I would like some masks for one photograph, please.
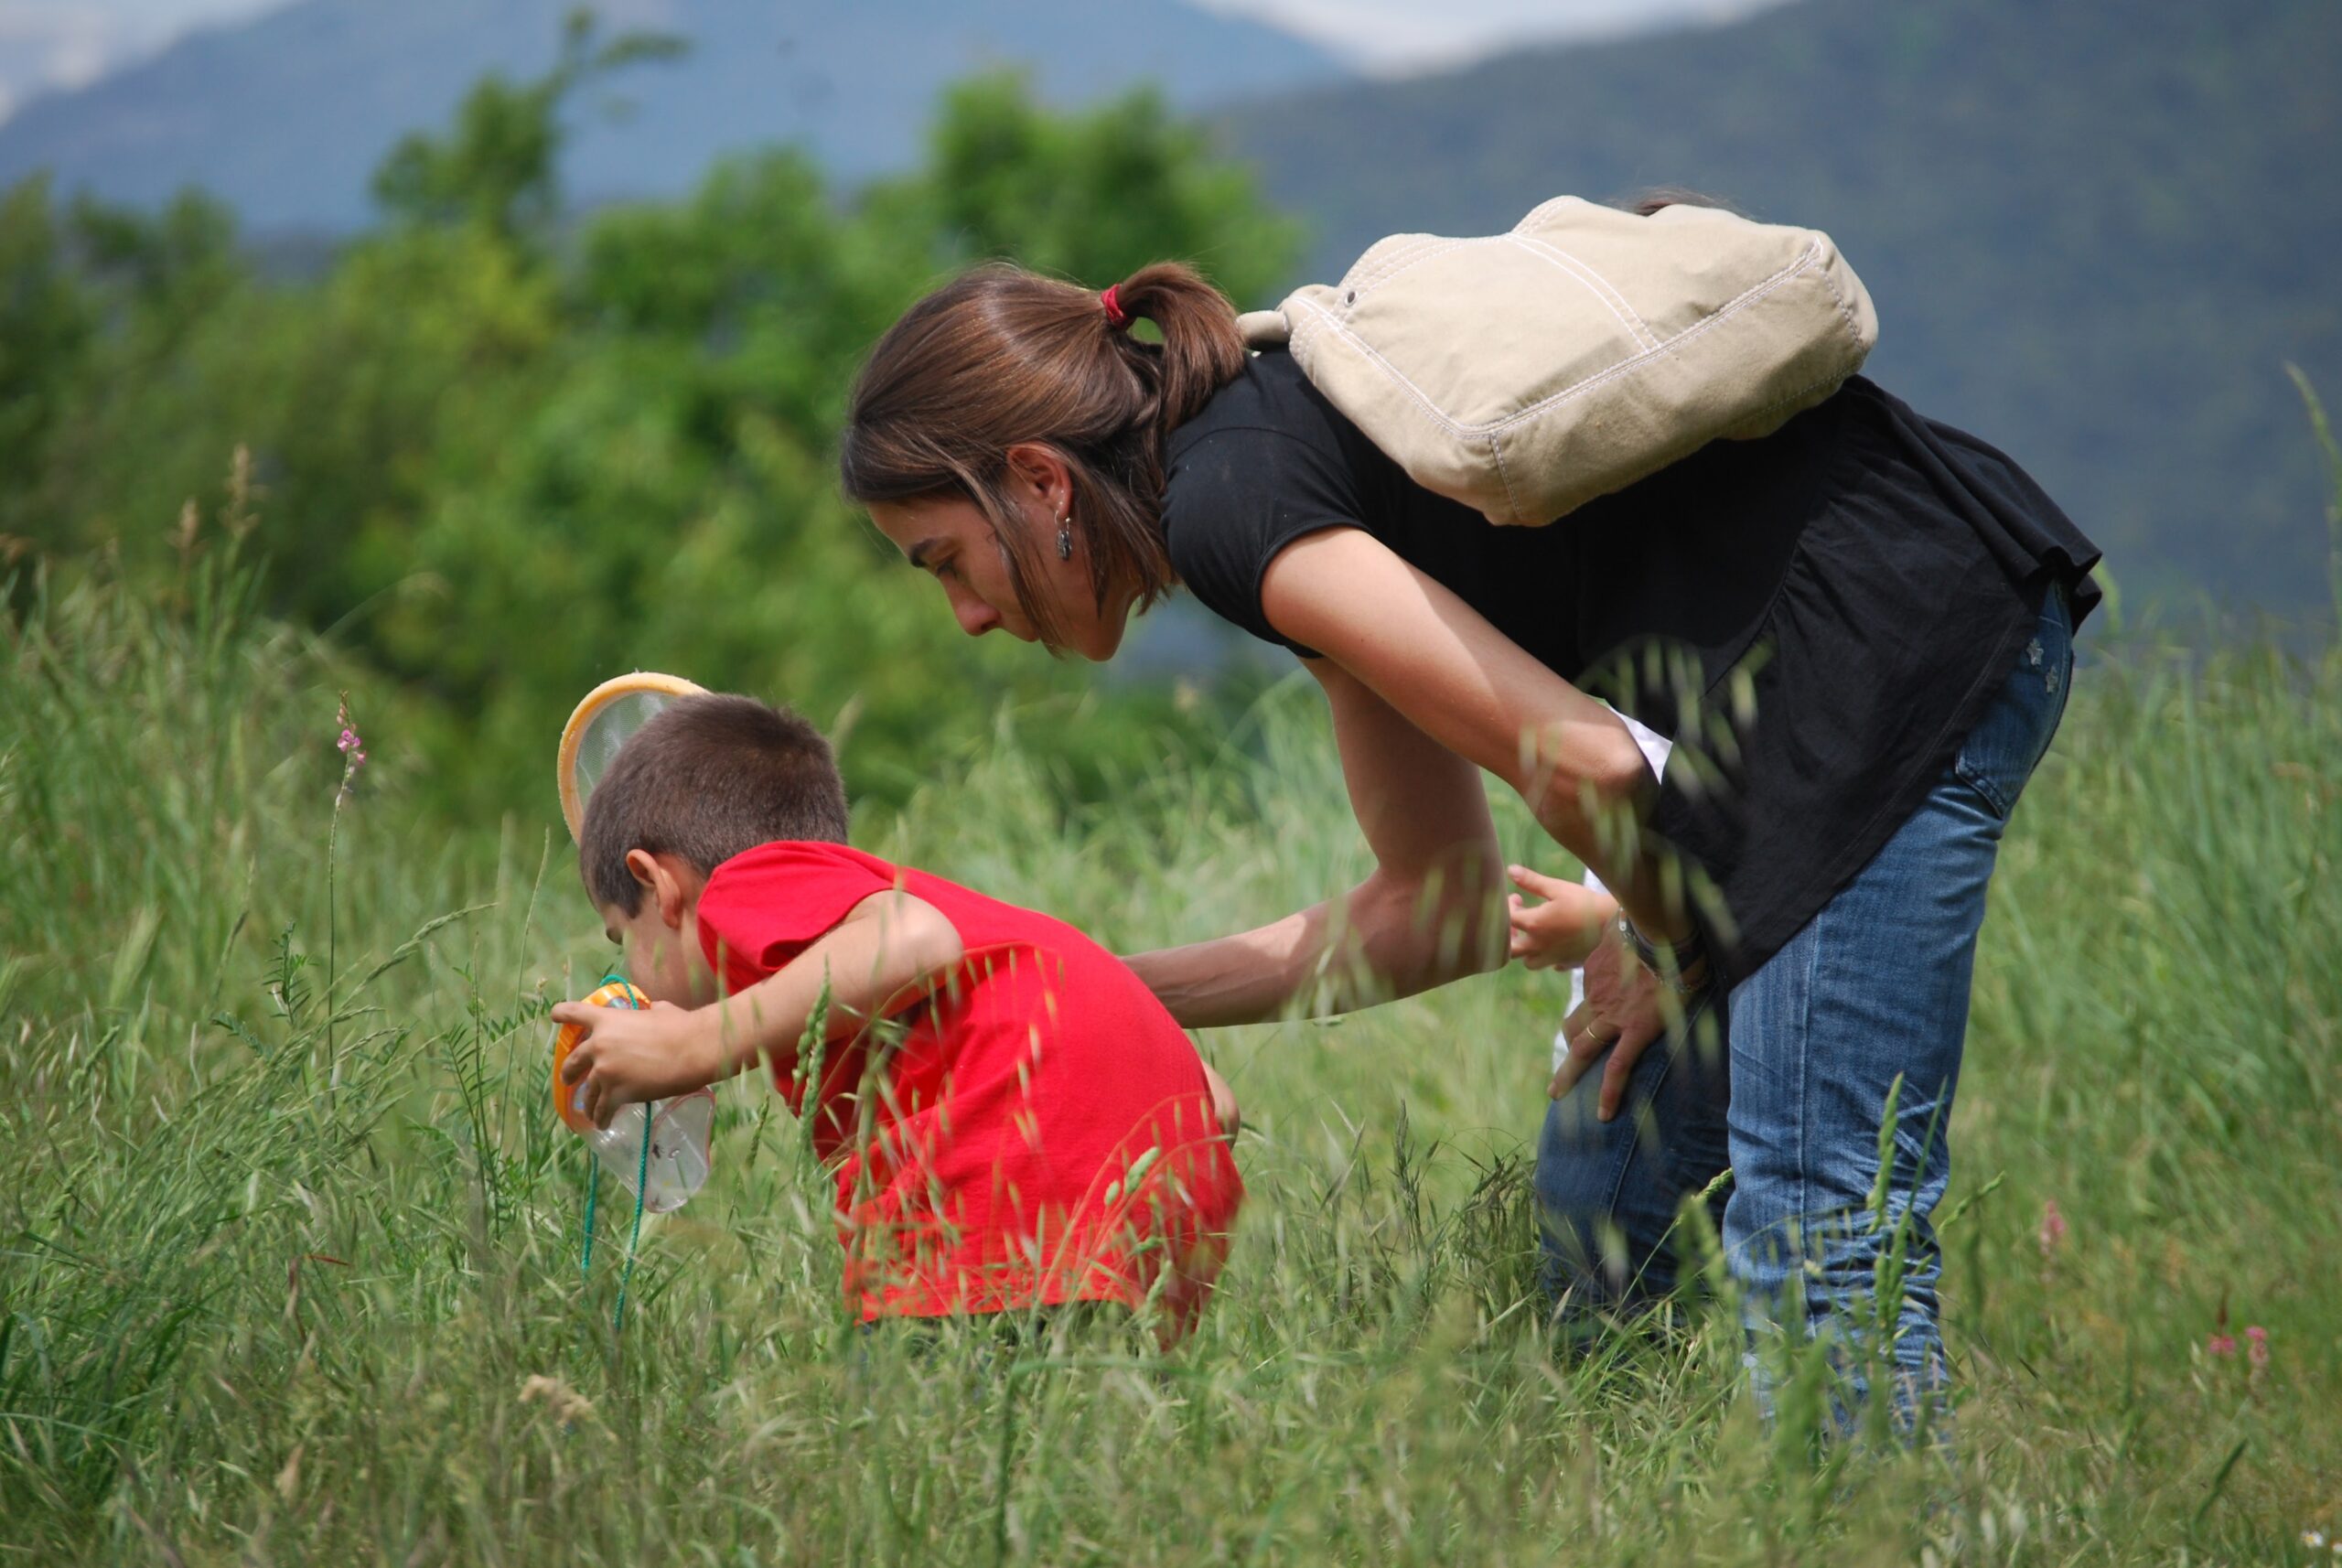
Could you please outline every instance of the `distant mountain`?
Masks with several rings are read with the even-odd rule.
[[[1828,229],[1874,292],[1884,324],[1871,373],[1927,413],[1973,430],[2026,464],[2103,546],[2125,586],[2184,592],[2197,584],[2290,614],[2326,607],[2324,484],[2304,415],[2281,364],[2301,362],[2342,416],[2342,7],[2330,0],[2143,0],[2072,6],[2025,0],[1808,0],[1726,27],[1511,56],[1452,74],[1283,95],[1222,116],[1228,139],[1259,163],[1273,198],[1317,220],[1316,276],[1329,279],[1370,241],[1390,231],[1489,232],[1560,190],[1601,197],[1668,183],[1715,192],[1756,215]]]
[[[671,193],[690,184],[719,152],[781,141],[804,143],[838,177],[851,180],[910,163],[941,85],[986,66],[1029,65],[1045,99],[1071,102],[1154,79],[1183,107],[1343,76],[1344,69],[1318,47],[1257,23],[1215,14],[1180,0],[611,0],[596,7],[610,29],[639,27],[679,34],[693,46],[682,60],[633,69],[614,80],[609,94],[631,106],[622,120],[596,114],[583,121],[564,168],[571,192],[583,199]],[[466,90],[488,70],[533,76],[551,64],[571,0],[303,0],[243,25],[197,33],[149,60],[79,91],[33,101],[0,127],[0,187],[46,166],[65,188],[85,188],[114,200],[152,205],[193,183],[226,199],[252,230],[355,227],[368,217],[367,178],[402,133],[443,123]]]
[[[1073,102],[1154,77],[1260,166],[1274,199],[1316,220],[1321,277],[1384,231],[1488,232],[1557,190],[1604,197],[1658,183],[1703,188],[1757,215],[1825,227],[1841,242],[1879,302],[1884,329],[1872,373],[1925,412],[1974,430],[2025,462],[2105,546],[2126,588],[2184,593],[2197,585],[2292,616],[2326,607],[2324,476],[2283,362],[2302,363],[2342,415],[2342,6],[2334,0],[2143,0],[2068,6],[2030,0],[1799,0],[1725,26],[1519,53],[1466,70],[1400,81],[1356,81],[1317,47],[1183,0],[604,0],[607,27],[674,31],[693,42],[685,59],[628,70],[606,92],[634,105],[621,122],[588,105],[564,169],[575,199],[677,193],[720,151],[793,139],[846,182],[909,162],[942,82],[991,63],[1029,62],[1046,96]],[[443,122],[482,71],[542,71],[573,0],[305,0],[243,26],[204,33],[87,90],[33,102],[0,127],[0,187],[38,166],[116,199],[151,203],[194,181],[231,200],[252,231],[347,229],[365,220],[367,176],[400,133]]]

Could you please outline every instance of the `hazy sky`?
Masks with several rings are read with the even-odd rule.
[[[25,97],[47,88],[81,85],[114,64],[160,46],[188,27],[205,21],[233,20],[271,7],[277,0],[0,0],[0,118]]]
[[[1262,16],[1317,40],[1371,70],[1393,73],[1446,64],[1522,41],[1620,32],[1662,21],[1701,16],[1722,17],[1755,9],[1767,0],[1193,0],[1218,11]],[[78,85],[203,23],[236,20],[283,4],[285,0],[0,0],[0,118],[24,98],[47,87]]]
[[[1401,72],[1445,65],[1527,41],[1627,33],[1664,22],[1697,18],[1722,19],[1756,10],[1773,0],[1190,0],[1214,11],[1258,16],[1318,41],[1373,70]]]

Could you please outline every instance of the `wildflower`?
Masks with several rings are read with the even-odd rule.
[[[2233,1356],[2236,1351],[2236,1342],[2233,1337],[2223,1333],[2216,1333],[2208,1337],[2207,1343],[2207,1351],[2213,1356]]]
[[[2261,1326],[2254,1325],[2245,1328],[2251,1385],[2256,1388],[2261,1384],[2270,1364],[2267,1329]]]
[[[2038,1232],[2038,1243],[2043,1255],[2046,1259],[2053,1254],[2067,1234],[2068,1226],[2054,1198],[2046,1201]]]
[[[340,694],[336,720],[340,729],[336,748],[344,755],[344,770],[337,798],[347,798],[356,777],[367,761],[362,737],[355,726],[346,692]]]
[[[2323,1549],[2326,1544],[2326,1539],[2322,1532],[2313,1530],[2304,1530],[2300,1535],[2301,1544],[2313,1551]]]

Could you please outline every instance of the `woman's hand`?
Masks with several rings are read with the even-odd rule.
[[[1570,1014],[1563,1026],[1565,1053],[1549,1085],[1549,1098],[1560,1101],[1606,1051],[1608,1055],[1599,1091],[1598,1116],[1604,1122],[1613,1119],[1622,1102],[1631,1070],[1644,1050],[1667,1029],[1666,1007],[1659,980],[1626,949],[1613,923],[1606,927],[1585,968],[1585,1001]]]
[[[1618,905],[1606,892],[1576,883],[1563,881],[1518,865],[1508,867],[1508,875],[1519,891],[1507,897],[1510,931],[1509,956],[1531,969],[1574,968],[1585,962],[1615,918]],[[1523,894],[1546,900],[1534,906],[1524,903]]]
[[[727,1074],[725,1058],[714,1029],[715,1009],[687,1010],[665,1002],[653,1002],[648,1009],[608,1007],[580,1002],[563,1002],[551,1011],[556,1024],[577,1026],[586,1033],[567,1057],[561,1072],[565,1084],[584,1087],[582,1112],[598,1126],[607,1128],[619,1110],[628,1104],[665,1099],[706,1087]]]

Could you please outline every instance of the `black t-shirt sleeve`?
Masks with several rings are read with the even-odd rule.
[[[1162,520],[1172,565],[1183,583],[1204,607],[1255,637],[1313,659],[1316,653],[1278,634],[1262,612],[1261,580],[1276,554],[1298,538],[1329,528],[1364,526],[1356,480],[1338,454],[1283,432],[1249,425],[1220,428],[1175,446],[1166,488]]]

